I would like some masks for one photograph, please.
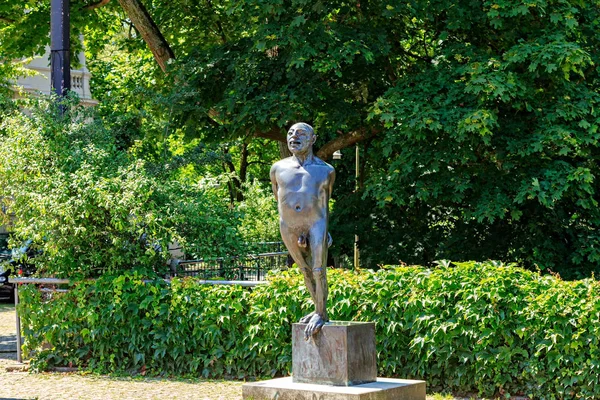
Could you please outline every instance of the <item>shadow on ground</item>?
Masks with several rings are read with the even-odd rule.
[[[7,355],[10,353],[16,353],[16,334],[8,335],[0,336],[0,358],[12,358]]]

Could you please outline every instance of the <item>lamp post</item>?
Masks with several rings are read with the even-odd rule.
[[[360,172],[359,156],[360,154],[358,145],[356,145],[355,150],[355,193],[358,192],[359,186],[359,170]],[[355,224],[355,229],[354,252],[354,268],[357,269],[359,268],[359,249],[358,245],[359,241],[358,230],[357,226]]]
[[[66,97],[67,91],[71,88],[70,65],[70,8],[69,0],[51,0],[51,84],[54,91],[60,98]],[[61,113],[64,111],[61,106]]]

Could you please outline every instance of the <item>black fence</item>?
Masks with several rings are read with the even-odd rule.
[[[260,281],[265,279],[268,271],[272,270],[285,268],[289,266],[287,251],[281,242],[258,243],[256,249],[277,250],[268,252],[247,255],[239,257],[231,257],[227,258],[223,257],[212,259],[184,260],[173,260],[171,264],[171,275],[180,277],[191,276],[207,280],[227,280]]]
[[[263,242],[247,243],[246,246],[247,250],[247,254],[260,254],[275,253],[279,253],[283,252],[287,253],[287,250],[283,242],[279,241],[280,242]]]

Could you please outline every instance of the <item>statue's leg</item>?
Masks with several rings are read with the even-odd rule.
[[[316,284],[313,275],[311,257],[310,253],[307,253],[305,249],[299,245],[299,237],[293,230],[289,228],[283,223],[281,223],[280,228],[282,239],[292,258],[295,261],[303,275],[305,284],[313,302],[315,302],[316,296]],[[303,323],[307,323],[314,314],[312,311],[311,313],[301,318],[299,322]]]
[[[299,239],[301,235],[297,235],[296,230],[290,228],[284,223],[280,221],[280,231],[282,239],[285,245],[293,259],[301,270],[304,269],[311,269],[307,262],[305,253],[299,244]]]
[[[315,281],[316,292],[315,311],[323,317],[324,321],[328,321],[326,306],[328,291],[326,275],[326,266],[328,247],[327,229],[323,220],[322,223],[317,223],[311,228],[310,237],[310,242],[309,247],[311,252],[312,264],[312,270]]]
[[[303,275],[305,284],[308,290],[312,300],[314,304],[316,300],[316,283],[313,274],[312,270],[309,266],[308,268],[300,268]],[[299,321],[301,323],[308,323],[311,319],[315,313],[314,311],[302,317]],[[307,262],[307,266],[311,264],[310,259],[310,255],[304,260]]]
[[[315,314],[311,319],[305,331],[305,337],[308,338],[318,332],[325,323],[329,320],[326,307],[328,294],[328,290],[326,274],[326,266],[328,243],[326,221],[322,220],[314,224],[311,228],[309,236],[310,240],[309,245],[312,261],[312,273],[315,283],[315,295],[314,299],[315,305]]]

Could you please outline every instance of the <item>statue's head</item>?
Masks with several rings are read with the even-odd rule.
[[[287,134],[287,140],[288,148],[293,155],[307,153],[307,152],[312,149],[312,146],[316,140],[316,136],[312,127],[305,123],[300,122],[293,125],[289,130]]]

